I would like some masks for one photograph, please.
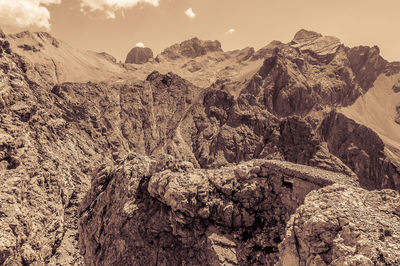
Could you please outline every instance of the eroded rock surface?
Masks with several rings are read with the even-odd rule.
[[[332,184],[337,183],[357,186],[356,178],[314,168],[281,161],[265,160],[254,160],[234,166],[213,170],[195,169],[191,163],[175,160],[168,156],[148,157],[132,154],[112,167],[101,169],[94,177],[91,190],[81,205],[80,224],[80,246],[87,265],[123,264],[136,265],[180,265],[184,264],[197,265],[239,265],[254,264],[271,265],[278,259],[277,246],[284,234],[284,228],[289,217],[302,202],[309,191]]]
[[[335,184],[312,192],[307,196],[303,205],[299,207],[289,221],[284,241],[279,245],[280,255],[280,265],[400,265],[400,194],[392,190],[369,191],[359,188],[339,185]]]
[[[365,126],[357,123],[353,120],[348,118],[343,114],[332,111],[328,117],[323,122],[320,129],[323,139],[327,141],[328,147],[332,154],[338,157],[356,173],[359,177],[360,184],[365,188],[370,189],[375,189],[390,188],[400,190],[400,179],[399,162],[394,161],[385,155],[385,147],[384,143],[377,133]]]

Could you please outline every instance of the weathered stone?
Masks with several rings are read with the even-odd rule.
[[[149,60],[153,58],[153,53],[151,49],[146,47],[135,47],[131,49],[126,58],[125,63],[138,64],[143,64],[149,61]]]
[[[279,265],[396,265],[400,263],[400,250],[399,246],[400,236],[398,231],[400,224],[400,218],[393,213],[400,199],[400,195],[396,192],[388,190],[370,192],[359,188],[335,184],[312,192],[307,196],[304,203],[290,219],[284,240],[279,246],[280,254]]]
[[[122,263],[130,259],[132,264],[137,265],[161,263],[165,259],[174,264],[190,264],[199,265],[204,263],[204,257],[212,265],[241,265],[252,262],[274,262],[277,257],[277,244],[283,236],[285,224],[289,217],[302,202],[310,191],[335,183],[357,186],[356,178],[309,167],[279,161],[255,160],[235,166],[212,170],[187,168],[186,164],[172,159],[150,158],[138,155],[132,155],[106,172],[102,171],[93,179],[92,188],[81,205],[80,224],[80,246],[84,254],[87,265],[97,264]],[[258,175],[253,178],[243,178],[238,172],[248,176],[251,172]],[[126,206],[134,206],[126,216]],[[98,227],[105,227],[98,236]],[[153,242],[155,234],[159,236],[157,242]],[[104,184],[103,178],[108,180],[106,186],[98,184]],[[267,257],[263,250],[270,250]],[[128,243],[122,246],[117,244],[121,242]],[[196,250],[196,254],[191,254],[191,250]],[[157,251],[160,256],[153,256]],[[122,229],[124,234],[117,233]]]

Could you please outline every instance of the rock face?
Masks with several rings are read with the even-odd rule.
[[[380,56],[380,49],[376,46],[372,47],[364,46],[359,46],[347,50],[347,53],[350,63],[352,69],[355,74],[358,81],[362,88],[367,89],[371,87],[378,76],[380,74],[384,71],[388,64],[389,63]]]
[[[376,191],[368,191],[358,188],[339,185],[333,185],[310,193],[305,200],[304,205],[300,206],[290,220],[287,227],[285,238],[279,246],[280,254],[280,265],[399,265],[400,261],[400,202],[400,195],[396,192],[390,190]]]
[[[101,169],[93,179],[92,188],[81,205],[80,226],[80,246],[87,265],[129,264],[134,265],[222,265],[271,264],[278,259],[277,246],[284,234],[285,225],[290,215],[303,201],[305,196],[309,191],[335,183],[357,186],[356,180],[351,177],[309,167],[279,161],[257,160],[230,167],[213,170],[194,169],[192,164],[174,160],[170,157],[162,156],[151,158],[133,154],[112,167]]]
[[[166,58],[173,60],[182,57],[193,58],[201,56],[211,52],[223,52],[220,41],[203,41],[195,37],[189,40],[183,42],[179,44],[176,44],[164,50],[160,55]]]
[[[328,117],[323,122],[320,129],[323,139],[327,141],[328,147],[332,154],[336,155],[358,175],[361,186],[368,189],[375,189],[390,188],[400,190],[400,174],[398,162],[394,162],[385,156],[385,146],[381,138],[372,130],[348,118],[342,114],[332,111]]]
[[[135,47],[131,49],[126,58],[125,63],[136,64],[143,64],[147,62],[151,59],[153,58],[153,53],[151,49],[147,47]]]

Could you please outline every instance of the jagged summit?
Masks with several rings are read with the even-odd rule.
[[[194,58],[204,55],[211,52],[223,52],[220,41],[209,41],[211,40],[203,41],[196,37],[193,38],[178,44],[175,44],[168,48],[164,50],[161,54],[162,57],[173,60],[181,57]]]
[[[335,54],[341,44],[340,39],[336,37],[330,36],[324,36],[319,33],[302,29],[296,33],[293,39],[290,43],[291,46],[297,48],[301,51],[311,53],[316,56],[323,57]]]
[[[311,41],[323,36],[322,34],[316,32],[303,29],[300,29],[295,35],[292,41],[292,42],[296,43],[300,43],[307,42]]]
[[[150,48],[146,47],[139,47],[135,46],[137,47],[132,48],[128,54],[126,58],[125,63],[138,64],[143,64],[147,62],[151,59],[153,58],[153,52]]]

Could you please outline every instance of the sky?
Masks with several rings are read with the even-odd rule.
[[[204,0],[0,0],[0,27],[7,33],[14,33],[24,30],[45,31],[75,47],[100,52],[106,52],[123,61],[130,49],[136,45],[150,47],[156,55],[172,44],[181,42],[195,36],[205,40],[220,40],[225,51],[244,48],[249,46],[259,49],[273,40],[289,42],[298,30],[303,29],[313,30],[326,35],[337,36],[346,46],[369,45],[378,45],[383,56],[390,61],[400,61],[400,35],[398,31],[400,24],[400,0],[394,0],[338,0],[334,1],[318,0]]]

